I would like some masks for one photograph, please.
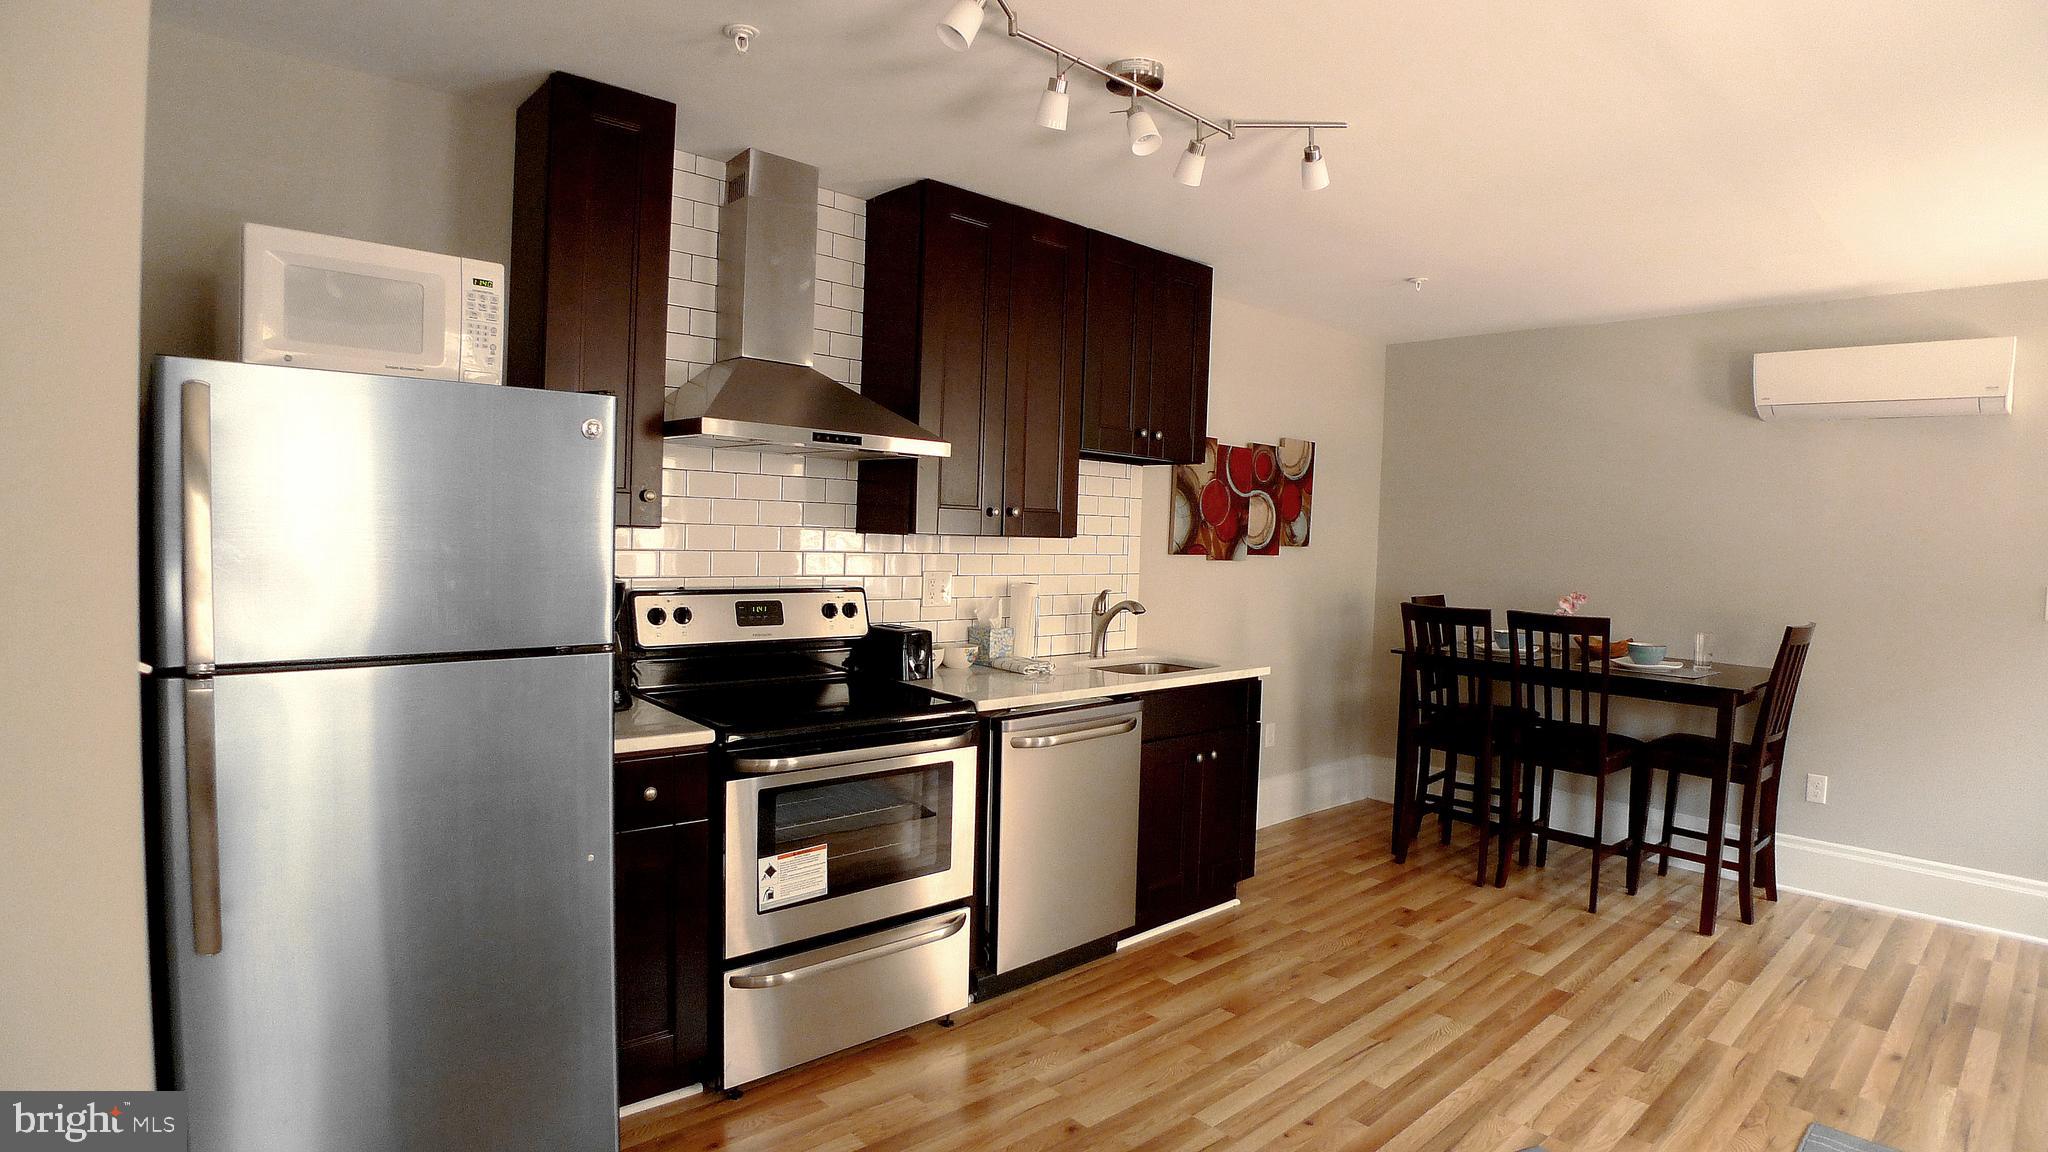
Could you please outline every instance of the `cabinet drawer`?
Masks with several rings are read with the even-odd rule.
[[[659,756],[616,760],[614,767],[614,831],[621,832],[707,818],[709,809],[708,757],[700,753],[680,756]]]
[[[1243,727],[1253,718],[1252,690],[1255,680],[1238,680],[1205,685],[1156,691],[1143,696],[1144,734],[1147,743],[1196,733]]]

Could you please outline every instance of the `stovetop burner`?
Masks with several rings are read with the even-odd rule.
[[[739,682],[713,686],[676,686],[639,691],[649,701],[715,730],[723,743],[759,743],[882,730],[896,731],[972,719],[976,713],[969,703],[900,681],[841,674],[830,678],[805,681]]]
[[[753,589],[635,591],[625,596],[618,625],[622,651],[632,655],[626,679],[635,695],[713,729],[721,746],[850,740],[886,741],[936,727],[970,724],[976,716],[972,704],[907,682],[848,671],[845,664],[852,642],[867,631],[865,592],[857,588]]]

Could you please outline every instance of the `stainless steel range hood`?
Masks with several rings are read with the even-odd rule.
[[[950,445],[924,428],[825,376],[813,366],[818,174],[817,168],[750,148],[727,164],[727,202],[721,212],[716,363],[670,395],[664,426],[665,438],[686,443],[857,459],[950,456]]]

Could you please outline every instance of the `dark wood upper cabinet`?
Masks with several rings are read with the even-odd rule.
[[[925,181],[884,194],[869,202],[863,391],[867,396],[940,435],[953,449],[949,459],[868,461],[861,464],[856,527],[864,532],[1071,537],[1076,531],[1086,230],[948,185]]]
[[[1102,234],[1090,234],[1087,276],[1082,451],[1090,456],[1143,463],[1201,461],[1206,434],[1212,271],[1208,266]]]
[[[518,110],[508,343],[508,384],[610,394],[616,398],[615,522],[623,526],[659,526],[666,340],[666,307],[675,121],[673,104],[566,73],[554,73]]]

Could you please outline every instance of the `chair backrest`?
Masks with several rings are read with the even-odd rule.
[[[1447,606],[1447,597],[1441,593],[1432,595],[1418,595],[1410,598],[1409,603],[1420,606],[1441,607]]]
[[[1401,604],[1406,672],[1412,679],[1413,697],[1419,718],[1426,718],[1445,709],[1478,705],[1490,709],[1492,703],[1491,644],[1491,611],[1410,603]]]
[[[1542,722],[1595,725],[1604,736],[1608,726],[1611,669],[1610,620],[1606,618],[1509,611],[1511,687],[1513,703]],[[1599,640],[1599,650],[1596,654],[1587,640]]]
[[[1769,678],[1760,700],[1752,742],[1755,756],[1780,753],[1788,731],[1797,691],[1816,625],[1811,623],[1801,626],[1787,626]]]

